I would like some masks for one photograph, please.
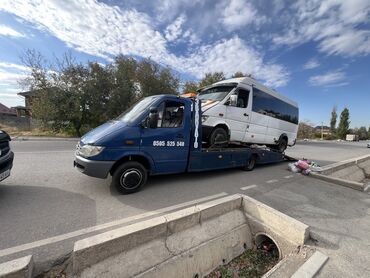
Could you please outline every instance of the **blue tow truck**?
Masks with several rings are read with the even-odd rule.
[[[256,164],[265,164],[283,161],[285,158],[284,154],[265,148],[253,148],[249,146],[236,145],[232,146],[224,142],[218,142],[213,146],[205,146],[202,142],[202,128],[201,101],[196,98],[188,98],[171,95],[157,95],[144,98],[117,118],[98,127],[83,136],[77,145],[75,156],[74,165],[78,170],[87,175],[99,178],[106,178],[108,174],[112,175],[112,182],[119,192],[126,194],[138,191],[147,181],[148,176],[189,172],[197,172],[238,167],[250,172]]]

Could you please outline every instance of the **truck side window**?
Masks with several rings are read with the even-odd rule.
[[[171,101],[167,101],[163,103],[158,107],[159,118],[158,121],[158,128],[162,127],[163,128],[173,128],[182,127],[183,123],[184,113],[184,104],[180,102]]]
[[[246,108],[248,106],[249,92],[249,91],[242,89],[238,89],[238,96],[237,103],[237,107],[242,108]]]

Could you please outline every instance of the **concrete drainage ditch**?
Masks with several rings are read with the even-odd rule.
[[[336,163],[323,167],[319,173],[311,173],[312,176],[326,181],[332,182],[337,184],[355,189],[361,191],[370,191],[370,155],[364,156],[348,160]]]
[[[273,243],[276,247],[281,261],[265,277],[279,277],[282,271],[290,276],[299,270],[299,266],[309,260],[307,251],[299,260],[291,259],[303,254],[300,251],[309,237],[309,227],[301,222],[294,219],[254,199],[244,195],[233,195],[206,203],[194,206],[165,215],[130,225],[77,241],[74,245],[72,256],[63,270],[67,277],[193,277],[202,277],[208,274],[219,266],[228,262],[242,254],[245,250],[268,243]],[[34,265],[30,256],[0,265],[0,277],[33,277],[32,269]],[[327,258],[315,267],[318,271],[325,262]]]

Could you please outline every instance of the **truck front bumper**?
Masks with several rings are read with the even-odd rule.
[[[74,163],[74,167],[75,167],[81,172],[89,176],[99,178],[103,178],[103,179],[107,177],[110,170],[115,162],[116,161],[100,161],[90,160],[76,155],[75,158]]]

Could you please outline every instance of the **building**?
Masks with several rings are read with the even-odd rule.
[[[318,133],[322,134],[321,133],[321,131],[324,136],[330,135],[332,134],[331,130],[329,126],[316,126],[315,128],[315,132]]]
[[[0,103],[0,115],[1,117],[4,116],[16,117],[17,116],[17,112],[16,109],[12,108],[8,108],[8,107]]]
[[[28,117],[32,117],[32,105],[34,100],[35,94],[35,92],[33,91],[28,91],[24,92],[21,92],[17,94],[25,98],[25,106],[18,106],[14,107],[18,116]]]

